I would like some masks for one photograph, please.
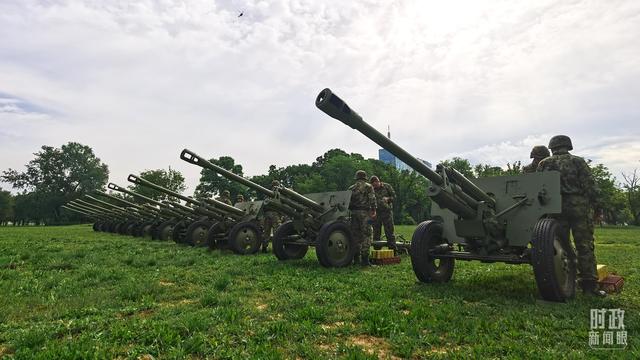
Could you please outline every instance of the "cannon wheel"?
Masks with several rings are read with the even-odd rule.
[[[308,250],[308,245],[290,244],[285,242],[288,237],[296,234],[297,233],[292,222],[288,221],[279,226],[274,233],[272,247],[273,245],[273,251],[276,257],[280,260],[300,259],[304,257]]]
[[[348,225],[342,221],[334,221],[323,225],[318,233],[316,249],[316,255],[321,265],[325,267],[344,267],[352,263],[356,248]]]
[[[217,222],[212,224],[208,230],[207,240],[207,244],[210,250],[217,249],[222,249],[227,247],[225,239],[224,223],[223,225],[221,222]]]
[[[553,219],[540,219],[534,227],[531,244],[532,248],[531,256],[533,269],[539,291],[542,298],[548,301],[563,302],[575,296],[576,270],[576,257],[568,238],[564,239],[559,232],[560,228],[558,222]]]
[[[95,232],[99,231],[100,224],[99,222],[95,222],[92,227],[94,231],[97,231]]]
[[[193,246],[198,246],[198,247],[207,245],[208,231],[211,226],[211,222],[205,221],[199,220],[201,221],[196,221],[189,225],[189,226],[186,230],[184,241],[187,244]]]
[[[177,243],[185,243],[186,230],[190,224],[189,220],[181,220],[175,224],[172,234],[172,240]]]
[[[422,282],[435,282],[442,283],[447,282],[451,279],[454,269],[455,259],[449,258],[435,259],[429,254],[429,250],[440,244],[444,243],[442,236],[442,224],[436,221],[426,221],[419,224],[413,234],[410,252],[413,270],[417,278]]]
[[[151,232],[153,228],[153,222],[148,222],[142,224],[139,229],[138,236],[144,238],[150,238],[151,236]]]
[[[140,224],[136,222],[132,222],[127,224],[124,230],[125,234],[128,235],[133,236],[137,236],[137,228],[138,228]]]
[[[169,220],[162,223],[156,227],[156,236],[155,236],[157,240],[165,241],[171,239],[175,221],[171,220]]]
[[[234,253],[242,255],[254,254],[259,250],[262,243],[262,233],[258,225],[253,221],[245,221],[237,223],[230,231],[228,238],[229,245]]]

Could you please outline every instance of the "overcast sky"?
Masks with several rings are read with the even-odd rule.
[[[606,164],[617,176],[640,166],[640,1],[375,1],[314,1],[292,0],[256,1],[56,1],[0,0],[0,171],[10,167],[21,170],[43,144],[58,146],[73,140],[91,146],[110,169],[110,181],[127,186],[126,174],[170,166],[183,172],[191,189],[197,184],[200,169],[178,159],[184,146],[206,157],[233,156],[249,176],[266,172],[270,164],[309,163],[327,150],[335,147],[377,158],[378,145],[316,109],[313,101],[320,90],[328,86],[381,132],[390,126],[393,139],[411,153],[434,163],[454,156],[501,166],[517,160],[527,161],[531,146],[546,143],[553,134],[572,136],[575,154]]]

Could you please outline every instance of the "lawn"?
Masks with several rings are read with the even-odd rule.
[[[150,240],[93,232],[89,226],[0,228],[0,357],[31,358],[190,358],[351,358],[565,358],[640,358],[640,329],[638,315],[640,308],[640,228],[597,228],[597,255],[600,262],[626,277],[624,293],[601,299],[579,296],[567,304],[549,304],[539,300],[531,268],[526,265],[485,264],[477,262],[457,262],[453,280],[447,284],[418,284],[406,254],[399,265],[367,268],[324,269],[318,263],[312,250],[299,261],[280,262],[271,254],[244,256]],[[624,308],[624,324],[629,335],[627,350],[590,350],[588,343],[591,308]],[[403,225],[398,231],[410,239],[413,227]]]

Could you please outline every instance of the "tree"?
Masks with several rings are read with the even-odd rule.
[[[5,224],[10,220],[14,220],[14,198],[9,191],[7,191],[0,189],[0,225]]]
[[[469,160],[458,157],[453,157],[452,159],[446,160],[441,163],[443,166],[450,167],[456,170],[469,179],[474,177],[473,169],[469,161]]]
[[[169,167],[168,170],[161,169],[147,170],[140,173],[140,177],[164,188],[180,194],[186,189],[185,180],[184,176],[180,172]],[[155,200],[161,201],[170,199],[175,200],[165,194],[150,188],[136,184],[128,186],[130,190]]]
[[[224,190],[228,190],[231,194],[232,202],[235,202],[237,195],[243,195],[245,199],[249,199],[255,196],[247,187],[235,181],[230,180],[210,169],[203,168],[200,173],[201,174],[200,181],[195,190],[194,196],[198,198],[209,198],[219,196]],[[236,163],[232,157],[228,156],[222,156],[217,159],[209,159],[210,162],[227,170],[239,176],[243,176],[243,169],[242,165]]]
[[[486,164],[478,164],[474,167],[474,171],[475,177],[488,177],[505,175],[505,172],[501,167],[497,166],[493,166]]]
[[[43,145],[40,152],[34,153],[35,158],[26,165],[26,171],[20,172],[13,169],[6,170],[0,178],[6,182],[11,183],[14,188],[23,190],[25,195],[30,194],[30,199],[38,198],[38,202],[32,204],[32,208],[24,208],[26,198],[20,198],[20,216],[25,219],[48,223],[59,219],[59,209],[61,205],[84,194],[104,187],[108,179],[108,167],[96,157],[91,147],[75,142],[70,142],[58,148]],[[16,216],[18,216],[18,201],[16,197]]]
[[[640,177],[637,172],[637,169],[634,169],[633,173],[629,174],[622,173],[623,178],[625,182],[623,185],[626,194],[627,200],[627,204],[633,218],[633,223],[640,226]]]

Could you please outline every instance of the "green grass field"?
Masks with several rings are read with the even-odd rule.
[[[312,250],[302,261],[280,262],[271,254],[241,256],[162,242],[93,232],[89,226],[0,228],[0,357],[31,358],[161,358],[351,358],[576,358],[640,358],[640,331],[638,315],[640,308],[640,228],[597,229],[597,260],[626,277],[624,293],[601,300],[581,296],[566,304],[550,304],[539,301],[530,266],[457,262],[453,280],[447,284],[418,284],[407,256],[403,256],[401,265],[366,268],[327,269],[320,267]],[[588,343],[590,308],[623,308],[629,345],[625,351],[590,350]],[[399,227],[399,232],[409,239],[414,227]]]

